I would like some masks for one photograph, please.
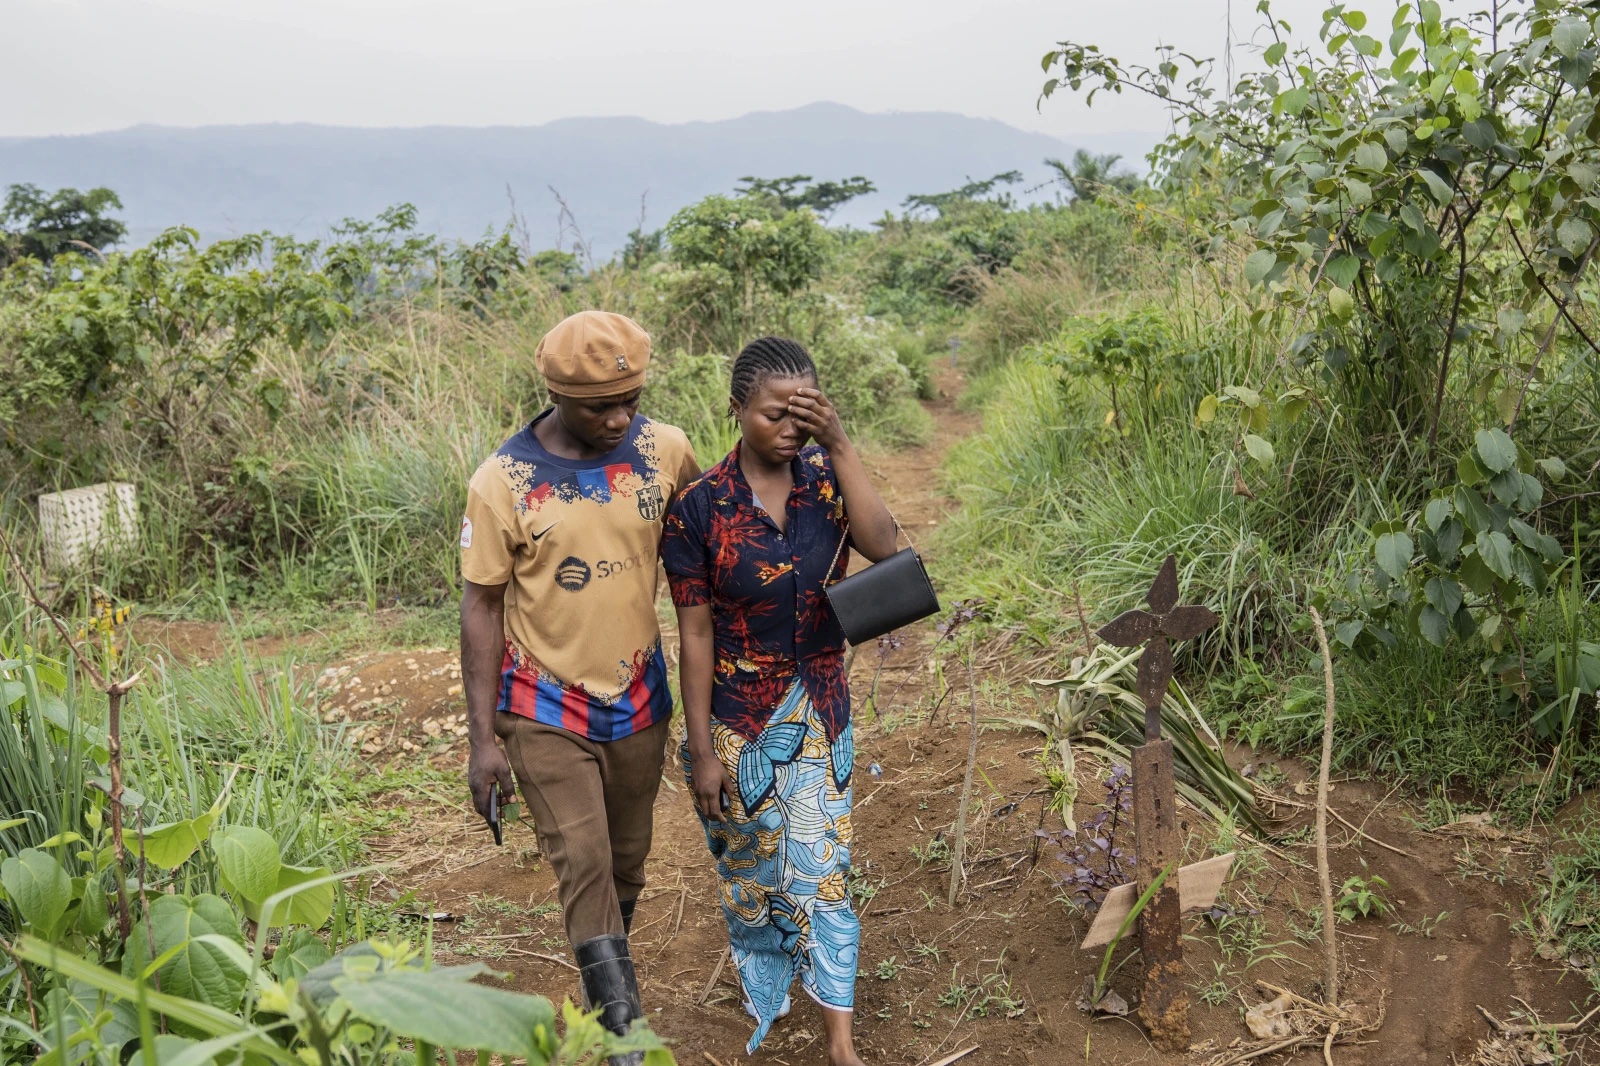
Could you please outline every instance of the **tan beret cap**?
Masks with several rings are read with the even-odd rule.
[[[639,325],[626,316],[609,312],[586,310],[568,317],[551,329],[540,342],[535,353],[536,365],[551,392],[577,398],[615,396],[629,393],[643,385],[651,350],[650,337]]]

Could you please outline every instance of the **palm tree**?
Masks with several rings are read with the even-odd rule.
[[[1102,193],[1108,189],[1126,193],[1133,191],[1141,184],[1141,178],[1126,170],[1118,171],[1114,169],[1122,157],[1114,153],[1096,155],[1080,148],[1076,150],[1070,165],[1058,159],[1045,158],[1044,163],[1056,171],[1056,180],[1071,190],[1073,200],[1092,202]]]

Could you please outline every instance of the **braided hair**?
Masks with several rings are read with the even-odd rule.
[[[743,348],[734,361],[730,386],[731,397],[735,404],[744,405],[762,382],[772,378],[789,378],[808,377],[815,381],[817,377],[816,367],[808,351],[796,341],[775,336],[765,336],[752,341]]]

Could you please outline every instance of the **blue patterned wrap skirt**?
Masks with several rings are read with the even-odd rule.
[[[746,1051],[753,1054],[782,1010],[797,974],[807,994],[827,1009],[852,1010],[859,949],[859,922],[851,906],[847,883],[850,861],[853,742],[849,724],[832,744],[801,683],[797,681],[772,713],[758,739],[748,739],[713,718],[711,725],[714,748],[725,771],[732,799],[720,823],[701,818],[721,882],[721,900],[730,935],[731,954],[757,1024]],[[681,753],[686,780],[692,780],[687,743]]]

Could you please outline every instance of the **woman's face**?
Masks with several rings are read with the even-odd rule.
[[[788,409],[789,399],[800,387],[815,387],[816,379],[808,375],[796,377],[770,377],[760,380],[743,405],[733,404],[734,414],[739,421],[745,446],[765,463],[776,465],[789,463],[807,443],[807,434],[794,419]]]

